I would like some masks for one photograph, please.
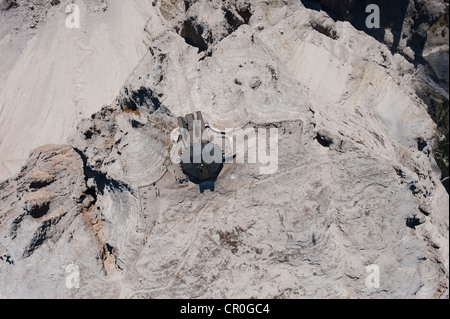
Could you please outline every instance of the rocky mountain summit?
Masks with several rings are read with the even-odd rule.
[[[442,37],[448,4],[443,1],[400,0],[401,5],[379,0],[383,30],[364,30],[366,1],[305,1],[186,0],[74,1],[82,11],[80,29],[65,28],[66,6],[73,1],[48,1],[38,6],[29,1],[5,0],[0,2],[1,19],[0,58],[0,150],[4,180],[0,185],[0,297],[68,298],[449,298],[449,197],[442,182],[445,154],[437,158],[436,138],[446,134],[442,121],[448,108],[448,74],[444,69],[448,33]],[[177,117],[201,111],[209,127],[219,131],[242,128],[278,129],[277,170],[272,174],[261,174],[262,163],[225,164],[213,191],[201,194],[197,185],[178,183],[179,167],[171,161]],[[370,266],[379,268],[380,284],[376,288],[367,284]],[[18,19],[28,17],[34,11],[36,26],[18,25]]]

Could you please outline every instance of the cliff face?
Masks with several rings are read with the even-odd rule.
[[[135,49],[141,53],[137,59],[115,60],[123,72],[121,86],[106,94],[114,100],[85,110],[89,115],[79,120],[61,141],[67,145],[52,145],[34,149],[18,174],[0,184],[0,294],[5,297],[87,297],[158,298],[201,297],[206,298],[391,297],[448,298],[448,209],[449,197],[440,181],[441,172],[434,158],[433,147],[437,126],[416,90],[420,72],[413,55],[397,54],[390,44],[357,30],[358,5],[351,0],[338,7],[327,1],[320,2],[327,14],[311,2],[285,1],[165,1],[79,2],[83,8],[107,5],[94,14],[86,8],[84,22],[83,37],[88,37],[91,24],[99,39],[89,44],[96,49],[87,55],[85,75],[97,74],[86,88],[100,91],[95,79],[117,71],[101,59],[115,51],[121,55]],[[246,127],[278,129],[278,169],[274,174],[261,175],[260,164],[226,164],[216,184],[216,192],[200,194],[197,185],[179,186],[179,168],[169,162],[177,117],[200,110],[210,126],[219,129]],[[417,45],[416,26],[432,22],[443,4],[434,2],[416,10],[427,17],[410,26],[404,49]],[[28,43],[27,48],[50,34],[46,26],[63,21],[57,7],[65,8],[66,2],[61,1]],[[379,288],[366,287],[366,266],[378,265],[381,277]],[[3,1],[2,18],[11,19],[25,8]],[[67,279],[79,274],[79,286],[67,285]],[[41,114],[55,105],[49,102],[33,112]],[[111,12],[121,12],[123,24],[112,19]],[[56,63],[52,52],[41,67]],[[18,74],[15,68],[8,77],[8,86]],[[74,123],[76,118],[65,112],[66,123]],[[144,22],[128,29],[131,20]],[[53,114],[41,115],[52,124]],[[13,94],[6,85],[1,94]],[[88,104],[101,101],[87,97]],[[12,104],[2,102],[2,111]],[[406,13],[405,20],[417,21]],[[424,48],[431,48],[429,36]],[[112,47],[105,38],[115,40]],[[92,70],[86,66],[99,65]]]
[[[114,100],[127,77],[147,51],[147,44],[142,42],[145,24],[152,14],[151,1],[117,1],[113,3],[102,1],[79,1],[80,29],[66,29],[66,20],[69,16],[66,12],[67,1],[37,1],[15,0],[16,6],[6,6],[10,9],[0,11],[1,20],[0,33],[1,38],[0,47],[1,56],[0,69],[0,106],[1,120],[0,133],[2,137],[0,143],[0,179],[14,176],[27,159],[30,150],[48,143],[58,144],[67,142],[68,137],[75,131],[77,122],[97,111]]]
[[[414,60],[419,60],[428,37],[428,31],[435,22],[442,17],[446,9],[446,6],[443,1],[435,0],[430,1],[418,0],[402,0],[394,2],[385,0],[369,1],[362,0],[358,1],[345,0],[338,2],[330,0],[303,0],[304,5],[316,9],[323,9],[336,19],[348,21],[356,28],[363,31],[384,43],[393,51],[397,51]],[[366,25],[366,20],[370,12],[366,12],[366,8],[371,4],[376,4],[380,10],[380,28],[371,28]]]

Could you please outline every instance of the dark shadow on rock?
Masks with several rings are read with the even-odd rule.
[[[223,157],[221,148],[211,143],[205,143],[199,148],[192,146],[184,150],[181,162],[181,167],[184,173],[191,182],[199,185],[201,194],[208,189],[214,192],[215,188],[215,183],[223,168]],[[211,162],[205,162],[203,153],[206,147],[211,147],[210,154],[214,159],[214,154],[218,155],[217,159],[221,160],[214,160]],[[201,158],[200,162],[196,161],[197,158]]]
[[[86,183],[89,179],[93,179],[97,188],[88,190],[87,194],[92,196],[96,201],[97,197],[97,194],[104,195],[105,193],[105,188],[113,191],[117,190],[121,192],[123,191],[127,191],[132,194],[134,194],[133,189],[127,184],[117,180],[107,177],[107,174],[97,171],[91,168],[87,163],[87,158],[83,152],[78,149],[74,148],[75,151],[79,154],[82,159],[85,178]]]

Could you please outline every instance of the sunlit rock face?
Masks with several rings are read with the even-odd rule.
[[[37,5],[21,0],[0,2],[1,18],[0,149],[4,181],[0,185],[0,292],[2,297],[115,298],[448,298],[448,194],[441,182],[441,172],[435,160],[433,148],[437,126],[417,88],[418,79],[427,83],[413,55],[407,54],[415,32],[407,33],[405,51],[393,50],[391,43],[366,32],[345,15],[345,6],[331,6],[324,0],[319,8],[313,1],[75,1],[80,10],[80,29],[67,29],[66,24],[68,0]],[[177,141],[177,118],[200,111],[212,132],[233,132],[244,141],[244,163],[224,163],[213,190],[202,193],[196,183],[180,183],[181,166],[171,161]],[[414,10],[406,10],[405,21],[420,21],[414,12],[433,17],[446,8],[439,0]],[[435,74],[445,78],[445,73],[433,55],[432,45],[442,47],[428,37],[424,46],[431,67],[441,70]],[[274,131],[262,139],[257,132],[276,130],[276,148],[271,147]],[[277,155],[276,162],[265,162],[262,149]],[[370,281],[373,269],[380,270],[379,286]],[[35,26],[17,23],[33,16]],[[276,163],[270,174],[262,168]]]

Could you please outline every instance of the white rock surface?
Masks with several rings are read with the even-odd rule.
[[[73,2],[80,7],[80,29],[66,29],[66,5],[72,1],[63,1],[54,7],[39,4],[32,10],[27,6],[28,1],[20,1],[21,7],[2,12],[2,18],[9,22],[24,21],[17,31],[11,24],[2,22],[0,46],[0,137],[0,179],[3,180],[16,174],[28,156],[30,150],[44,144],[65,143],[69,135],[73,133],[77,122],[97,111],[104,105],[110,104],[117,95],[126,78],[147,51],[147,46],[143,41],[143,28],[149,19],[158,19],[150,1],[144,0],[108,1],[107,11],[100,10],[101,0]],[[35,19],[46,19],[46,23],[39,24],[30,31],[29,25]],[[12,18],[7,15],[9,11],[21,9]]]

